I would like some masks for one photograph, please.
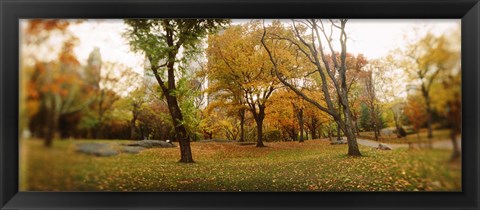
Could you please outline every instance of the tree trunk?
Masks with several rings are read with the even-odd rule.
[[[47,106],[46,110],[49,110],[46,112],[48,112],[46,116],[46,124],[45,129],[46,127],[44,142],[44,146],[47,147],[51,147],[54,139],[57,127],[58,118],[56,110],[56,105],[54,97],[52,97],[50,101],[51,105],[50,107]]]
[[[331,125],[329,125],[328,136],[330,142],[334,141],[333,140],[332,135],[333,137],[333,133]]]
[[[298,140],[298,136],[297,133],[298,133],[296,129],[294,128],[296,127],[292,127],[291,130],[291,134],[290,134],[292,141],[296,141]]]
[[[256,120],[257,128],[257,140],[256,147],[264,147],[263,140],[262,142],[263,128],[263,119],[257,118],[259,119],[254,119]]]
[[[429,148],[432,148],[433,144],[432,141],[433,136],[432,127],[432,110],[429,108],[427,108],[428,119],[427,123],[428,129],[428,140]]]
[[[348,155],[353,156],[361,156],[361,154],[359,150],[355,135],[352,128],[351,127],[347,125],[345,134],[347,138],[348,148]]]
[[[181,158],[179,162],[188,163],[194,163],[192,156],[190,145],[190,140],[187,134],[187,132],[185,126],[181,123],[183,123],[183,117],[179,107],[178,104],[176,97],[171,95],[170,94],[165,94],[166,98],[167,98],[167,102],[172,119],[175,131],[176,137],[179,143],[180,147],[180,152]]]
[[[351,156],[361,156],[361,154],[359,150],[357,140],[354,132],[353,125],[353,121],[351,115],[350,109],[348,105],[348,99],[346,93],[346,87],[345,80],[343,80],[342,85],[342,86],[344,90],[344,95],[341,96],[343,108],[344,118],[345,116],[344,123],[345,124],[339,124],[343,126],[343,130],[344,134],[347,138],[348,148],[348,155]],[[336,123],[342,123],[341,120],[340,122],[341,118],[340,116],[339,122]]]
[[[457,135],[461,134],[461,102],[459,97],[456,97],[455,99],[449,102],[448,101],[449,110],[448,114],[449,116],[448,118],[450,122],[450,127],[451,131],[450,136],[453,146],[452,156],[451,157],[450,161],[454,161],[460,158],[461,156],[461,152],[458,144],[456,139]]]
[[[338,141],[342,140],[341,135],[341,131],[339,122],[337,122],[337,141]],[[338,103],[338,109],[339,111],[337,112],[341,113],[341,108],[342,110],[340,98],[339,96]],[[341,116],[340,117],[341,119]]]
[[[337,141],[338,141],[342,140],[341,135],[341,129],[339,124],[337,122]]]
[[[352,125],[348,123],[344,123],[342,126],[344,131],[344,133],[347,139],[348,149],[348,155],[351,156],[361,156],[356,139],[355,133],[354,133]]]
[[[263,140],[262,141],[263,135],[263,122],[265,115],[265,107],[261,106],[259,108],[259,113],[254,115],[255,120],[257,125],[257,140],[256,147],[264,147]]]
[[[375,141],[378,141],[378,132],[377,132],[378,130],[377,119],[375,105],[373,101],[373,99],[371,103],[370,101],[370,112],[371,118],[373,122],[373,126],[374,136]]]
[[[460,150],[458,144],[456,140],[456,131],[453,129],[452,128],[450,135],[451,140],[453,145],[453,152],[450,160],[453,161],[459,158],[460,158],[460,153],[461,155]]]
[[[317,128],[315,120],[312,116],[312,120],[311,124],[312,122],[311,126],[312,124],[311,129],[311,136],[312,140],[317,138],[316,131],[316,126]]]
[[[299,109],[297,113],[298,120],[299,122],[300,134],[299,141],[300,143],[304,142],[304,128],[303,113],[303,109]]]
[[[357,131],[356,120],[353,119],[353,118],[352,116],[353,123],[353,130],[354,134],[357,134]]]
[[[134,116],[131,121],[130,124],[130,139],[134,140],[135,138],[136,132],[135,134],[135,129],[136,117],[134,113]]]
[[[240,112],[240,140],[238,141],[243,142],[245,141],[244,127],[245,121],[245,111],[243,108]]]
[[[397,114],[396,115],[395,111],[392,111],[394,115],[394,120],[396,131],[397,138],[401,138],[402,137],[401,132],[401,130]]]

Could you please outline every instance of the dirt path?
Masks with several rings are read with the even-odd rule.
[[[451,149],[454,147],[453,146],[450,140],[443,140],[439,141],[434,141],[432,147],[435,149]],[[375,141],[363,139],[357,139],[357,142],[362,145],[372,147],[378,147],[379,144],[380,143]],[[387,143],[383,143],[388,145],[394,149],[401,148],[407,148],[410,146],[407,144],[401,144]],[[460,148],[461,148],[461,138],[457,139],[457,142]]]

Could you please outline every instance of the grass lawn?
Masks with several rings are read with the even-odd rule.
[[[55,141],[53,148],[45,149],[39,140],[22,140],[21,145],[21,190],[34,191],[461,191],[461,163],[449,163],[450,150],[401,150],[383,151],[361,146],[362,157],[346,157],[347,145],[329,145],[328,141],[310,140],[303,143],[291,142],[266,143],[266,148],[257,148],[250,145],[244,147],[234,143],[192,142],[192,150],[196,164],[186,164],[178,163],[179,155],[179,148],[163,148],[142,150],[139,154],[121,154],[110,157],[96,157],[74,152],[75,144],[83,141],[75,140]],[[119,145],[120,141],[103,141]]]
[[[379,140],[380,142],[391,143],[417,143],[421,142],[423,143],[427,143],[429,142],[428,138],[428,134],[426,130],[425,131],[420,132],[418,136],[416,133],[407,135],[407,137],[399,138],[394,134],[395,135],[383,135],[379,136]],[[433,130],[433,135],[432,142],[446,140],[450,140],[450,130],[446,129],[442,129],[444,130]],[[364,139],[374,140],[374,133],[372,132],[360,132],[360,137]]]

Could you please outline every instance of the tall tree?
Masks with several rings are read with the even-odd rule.
[[[270,58],[277,77],[281,82],[307,101],[333,117],[347,137],[348,147],[348,155],[353,156],[360,156],[361,154],[357,144],[348,96],[348,89],[346,76],[347,72],[346,58],[347,50],[347,35],[346,30],[347,19],[329,20],[309,19],[311,20],[293,20],[290,32],[285,34],[281,34],[275,31],[270,31],[267,38],[267,30],[264,26],[264,33],[262,37],[262,42]],[[318,73],[321,79],[321,87],[327,107],[321,104],[313,98],[308,96],[297,87],[291,84],[284,68],[281,56],[278,56],[278,52],[267,45],[267,39],[279,42],[287,42],[295,48],[295,52],[297,52],[309,61],[311,66],[301,65],[304,69],[305,75]],[[335,106],[334,97],[331,96],[332,89],[338,97],[343,112],[344,118],[342,118],[342,114]],[[337,41],[341,48],[339,52],[334,49],[334,40],[333,35],[338,35]],[[301,71],[298,66],[293,65],[289,70],[292,71]],[[331,62],[328,58],[327,48],[330,55],[339,55],[339,60],[336,56],[332,56]]]
[[[93,138],[103,138],[102,134],[103,134],[105,126],[112,116],[111,116],[118,101],[122,98],[121,94],[127,93],[133,87],[141,81],[139,75],[129,68],[121,64],[109,62],[102,62],[101,59],[95,59],[95,57],[99,58],[100,54],[97,49],[94,49],[90,55],[85,70],[87,84],[85,85],[88,93],[88,97],[92,102],[84,112],[85,114],[83,121],[84,127],[89,128],[90,134]]]
[[[194,163],[190,146],[190,138],[187,133],[187,130],[184,124],[184,118],[180,109],[178,100],[176,82],[177,80],[176,75],[182,70],[178,68],[179,62],[184,62],[193,55],[199,52],[198,43],[209,34],[215,32],[223,26],[229,23],[229,20],[209,19],[129,19],[124,21],[129,27],[126,36],[133,51],[143,53],[147,58],[150,65],[150,69],[154,75],[166,99],[172,122],[174,126],[176,138],[179,141],[181,157],[180,162],[187,163]]]
[[[151,100],[148,94],[146,94],[146,87],[142,86],[129,93],[129,96],[124,99],[124,102],[131,112],[132,116],[129,123],[130,125],[130,139],[133,139],[132,140],[137,138],[136,128],[137,120],[138,120],[143,107],[144,103],[148,102]]]
[[[89,100],[82,99],[81,91],[82,83],[79,74],[80,65],[76,57],[72,54],[72,50],[74,43],[67,41],[64,45],[63,51],[62,49],[57,60],[48,63],[37,61],[34,74],[30,79],[30,84],[37,96],[39,108],[37,113],[30,121],[31,129],[35,132],[36,128],[41,128],[40,135],[44,138],[46,147],[50,147],[58,131],[60,116],[77,112],[83,109],[86,104]]]
[[[448,123],[450,130],[450,138],[452,143],[453,149],[451,159],[451,162],[460,158],[461,154],[460,148],[457,141],[457,136],[461,134],[461,117],[462,113],[461,106],[461,93],[460,88],[461,90],[460,74],[456,74],[458,75],[448,77],[444,80],[443,85],[447,91],[449,96],[445,103],[446,112]]]
[[[30,129],[35,136],[43,137],[45,146],[50,147],[57,131],[59,118],[63,115],[76,112],[81,107],[72,101],[77,101],[79,94],[81,81],[78,74],[79,63],[72,51],[76,44],[77,38],[69,32],[68,27],[77,22],[61,20],[54,20],[32,19],[25,22],[26,26],[24,31],[26,35],[21,37],[25,40],[21,44],[22,50],[21,68],[26,68],[27,63],[34,63],[34,64],[22,79],[22,81],[27,83],[26,93],[27,104],[26,114],[31,118],[28,120]],[[62,44],[60,49],[49,46],[49,48],[44,47],[44,43],[48,41],[52,35],[59,35]],[[52,62],[43,62],[48,59],[48,55],[54,55],[55,53],[46,55],[38,52],[44,52],[50,50],[55,52],[58,50],[58,57],[54,58]],[[28,81],[24,81],[23,78],[28,78]]]
[[[378,137],[380,134],[380,126],[378,117],[379,107],[376,95],[376,91],[373,76],[372,71],[367,71],[366,70],[364,79],[365,87],[365,103],[368,107],[370,114],[370,118],[372,122],[375,140],[378,141]]]
[[[275,125],[275,126],[282,134],[283,140],[290,141],[294,141],[298,140],[298,134],[299,126],[296,111],[295,113],[294,106],[295,102],[294,99],[296,95],[292,94],[292,92],[285,89],[280,89],[274,92],[270,100],[271,102],[269,110],[267,112],[266,123]]]
[[[363,99],[367,104],[371,101],[369,96],[374,96],[369,93],[374,93],[375,103],[370,103],[369,107],[375,105],[375,109],[377,110],[377,123],[381,125],[382,118],[378,118],[382,116],[380,112],[382,108],[389,109],[392,111],[385,113],[391,116],[396,129],[397,137],[401,137],[406,134],[401,126],[402,113],[404,102],[404,98],[401,97],[405,90],[406,76],[403,71],[395,66],[395,55],[388,55],[388,56],[373,60],[370,61],[364,72],[371,72],[371,77],[369,73],[365,73],[366,79],[371,79],[373,85],[370,87],[373,88],[374,92],[367,90],[364,98]]]
[[[410,122],[417,133],[417,137],[419,141],[420,139],[420,129],[427,121],[428,123],[428,113],[427,113],[425,108],[426,104],[422,100],[421,96],[417,94],[418,95],[412,95],[408,96],[407,101],[407,102],[404,108],[404,112]]]
[[[207,51],[207,55],[209,60],[209,75],[210,85],[217,88],[219,91],[230,92],[234,98],[241,95],[245,104],[247,104],[248,109],[252,114],[257,126],[257,147],[263,147],[263,123],[266,114],[265,110],[267,106],[269,98],[277,87],[279,83],[275,78],[270,62],[268,62],[268,56],[265,52],[260,50],[261,46],[260,40],[261,36],[261,23],[257,20],[243,25],[231,26],[220,34],[209,37],[209,47]],[[238,97],[237,100],[243,100]]]
[[[408,45],[406,49],[402,52],[403,58],[399,66],[404,69],[410,76],[413,80],[419,84],[417,89],[419,90],[425,103],[425,110],[427,114],[427,118],[428,138],[431,146],[431,140],[433,136],[432,127],[434,110],[432,106],[431,94],[432,86],[437,80],[439,73],[448,69],[448,65],[453,55],[451,50],[448,47],[447,39],[443,36],[438,37],[431,33],[428,33],[419,40]]]

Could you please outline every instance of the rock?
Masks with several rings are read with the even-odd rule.
[[[392,148],[388,145],[381,143],[380,143],[378,147],[377,148],[377,149],[384,150],[392,150]]]
[[[122,147],[121,152],[126,153],[132,154],[136,154],[145,149],[144,147],[136,146],[124,146],[126,147]]]
[[[162,141],[154,140],[144,140],[133,143],[127,144],[119,144],[122,146],[114,145],[107,143],[81,143],[76,145],[76,151],[82,153],[90,155],[105,157],[117,155],[121,153],[136,154],[143,150],[147,148],[168,148],[177,147],[171,142]]]
[[[342,139],[340,140],[333,141],[329,144],[333,145],[346,144],[347,144],[347,140]]]
[[[148,148],[170,148],[175,147],[177,146],[172,143],[169,143],[165,141],[155,140],[143,140],[133,143],[127,144],[127,146],[134,146]]]
[[[82,153],[90,155],[105,157],[112,156],[119,154],[119,152],[112,148],[111,145],[107,144],[97,143],[84,143],[80,144],[76,144],[76,151]]]

